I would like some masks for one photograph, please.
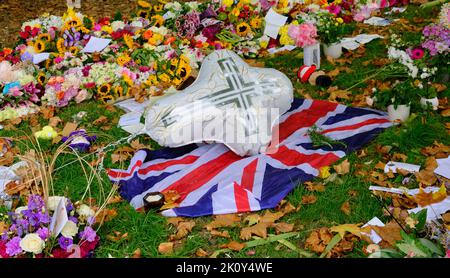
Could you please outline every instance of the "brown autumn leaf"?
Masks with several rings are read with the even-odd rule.
[[[19,117],[9,120],[9,123],[13,125],[18,125],[22,122],[22,118],[20,117]]]
[[[248,224],[248,226],[251,226],[258,223],[260,221],[261,217],[259,214],[249,214],[251,215],[247,215],[244,219],[243,222]]]
[[[337,233],[342,237],[340,238],[344,238],[347,233],[349,233],[361,238],[361,228],[358,226],[361,226],[361,224],[344,224],[336,226],[330,228],[330,231],[333,232]]]
[[[132,140],[130,143],[131,148],[132,148],[137,151],[138,150],[145,148],[147,147],[143,144],[139,142],[139,139],[134,139],[136,140]]]
[[[50,117],[48,125],[54,127],[55,127],[61,122],[62,122],[61,118],[57,116],[55,116],[51,118]]]
[[[254,235],[264,238],[268,237],[267,236],[267,229],[269,225],[269,223],[265,223],[261,222],[257,224],[250,227],[246,227],[241,229],[240,236],[241,239],[244,240],[249,240],[253,237],[251,236]]]
[[[376,165],[373,167],[376,169],[382,170],[384,171],[386,165],[387,164],[381,161],[378,161]]]
[[[113,209],[103,208],[96,216],[96,223],[101,223],[110,221],[112,219],[118,215],[117,211],[114,207]]]
[[[185,221],[183,222],[179,222],[177,227],[177,231],[175,235],[171,235],[169,238],[170,241],[178,240],[183,238],[187,236],[192,230],[195,225],[196,225],[195,221]]]
[[[44,119],[48,120],[49,119],[53,117],[54,115],[55,109],[56,108],[52,106],[48,106],[46,107],[42,107],[41,106],[40,111],[42,114]]]
[[[392,157],[392,160],[397,161],[399,161],[406,162],[406,161],[408,157],[404,154],[398,153],[394,153]]]
[[[426,160],[425,165],[425,169],[434,171],[438,166],[438,164],[435,157],[428,157]]]
[[[350,164],[348,160],[348,159],[343,160],[340,164],[336,165],[333,166],[333,168],[337,173],[337,174],[341,175],[349,173],[350,169]]]
[[[398,241],[402,239],[400,232],[402,230],[398,223],[393,220],[392,220],[384,226],[383,227],[377,226],[368,226],[365,228],[369,228],[373,230],[385,241],[391,245],[393,245]]]
[[[173,253],[174,242],[164,242],[162,244],[161,242],[159,246],[158,247],[158,252],[165,255]]]
[[[260,220],[260,223],[269,223],[269,224],[273,223],[278,220],[282,217],[283,217],[285,213],[283,211],[279,211],[272,213],[271,211],[267,210],[264,214]]]
[[[424,169],[414,174],[418,182],[423,184],[426,185],[430,186],[436,183],[437,182],[437,178],[433,170]]]
[[[241,243],[234,241],[232,241],[228,243],[220,246],[222,248],[227,248],[234,251],[239,251],[243,249],[246,245],[245,243]]]
[[[301,203],[304,204],[312,204],[316,202],[317,201],[317,197],[313,195],[306,195],[302,196],[302,200]]]
[[[450,108],[448,109],[444,109],[446,110],[441,111],[441,115],[445,117],[449,117],[450,115]]]
[[[195,253],[197,257],[204,257],[208,256],[208,253],[204,250],[202,248],[198,248],[200,249],[197,249],[196,253]]]
[[[132,258],[141,258],[141,249],[139,248],[137,248],[133,253],[131,257]]]
[[[8,226],[5,222],[1,221],[0,222],[0,234],[7,230],[8,228]]]
[[[168,219],[167,222],[167,223],[172,225],[176,227],[178,226],[178,223],[185,221],[185,219],[181,217],[172,217]]]
[[[97,125],[102,125],[108,122],[110,120],[105,116],[101,116],[92,122],[94,123],[92,124]]]
[[[107,235],[106,237],[109,241],[116,242],[117,242],[123,239],[127,239],[128,237],[128,233],[121,234],[123,233],[117,231],[113,231],[114,235]]]
[[[356,197],[358,195],[358,191],[354,190],[349,190],[348,193],[350,197]]]
[[[226,238],[230,238],[229,232],[227,231],[221,231],[215,230],[211,230],[210,233],[213,237],[214,236]]]
[[[419,206],[423,207],[427,206],[431,204],[438,203],[444,200],[447,196],[446,187],[444,183],[443,183],[438,191],[434,192],[425,192],[421,186],[419,189],[419,193],[413,196],[414,200],[416,201]]]
[[[305,182],[306,188],[308,191],[315,192],[324,192],[325,190],[325,186],[321,183]]]
[[[327,98],[331,101],[336,101],[338,99],[343,99],[347,100],[350,99],[351,93],[350,91],[338,89],[331,92],[329,97]]]
[[[112,204],[118,203],[122,201],[123,201],[122,197],[118,195],[115,195],[108,199],[107,204],[107,205]]]
[[[32,127],[37,127],[39,124],[39,117],[35,114],[34,114],[29,118],[29,122],[31,126]],[[40,128],[37,129],[40,130]]]
[[[442,214],[442,218],[445,223],[449,223],[450,221],[450,212],[446,212],[448,213]],[[1,233],[1,228],[0,231]]]
[[[239,221],[240,223],[241,219],[237,214],[225,214],[221,215],[216,215],[213,221],[204,226],[210,231],[217,228],[224,227],[228,227],[235,226]]]
[[[275,223],[271,226],[274,228],[275,228],[277,234],[282,233],[287,233],[293,231],[294,228],[294,224],[290,224],[283,222],[278,222],[280,223]]]
[[[164,210],[176,207],[179,205],[179,202],[178,202],[181,196],[180,195],[177,191],[173,190],[168,190],[161,193],[164,195],[164,200],[165,200],[164,204],[160,209],[160,210]]]
[[[78,124],[73,122],[67,122],[61,133],[61,135],[66,137],[70,135],[70,133],[76,130],[78,126]]]
[[[324,251],[326,247],[333,237],[328,228],[324,227],[321,228],[313,231],[306,240],[305,243],[305,247],[314,252],[318,254],[320,254]]]
[[[341,207],[340,209],[344,214],[349,215],[351,214],[351,209],[350,204],[347,200],[347,202],[344,202]]]

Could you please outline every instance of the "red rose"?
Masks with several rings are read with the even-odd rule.
[[[4,242],[0,242],[0,258],[9,258],[9,256],[6,252],[6,244]]]

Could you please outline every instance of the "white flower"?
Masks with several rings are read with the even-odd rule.
[[[20,242],[20,246],[24,251],[36,254],[40,254],[45,247],[45,242],[40,238],[38,234],[34,233],[30,233],[32,234],[27,234]]]
[[[77,212],[80,216],[85,217],[91,217],[95,215],[94,209],[93,211],[88,205],[82,204],[77,210]]]
[[[65,225],[62,230],[61,233],[64,237],[71,238],[73,238],[78,232],[78,228],[77,224],[72,221],[69,220]]]
[[[52,196],[48,197],[48,198],[46,206],[49,211],[54,211],[56,210],[58,205],[61,200],[65,200],[66,198],[62,196]]]
[[[18,207],[15,209],[15,213],[18,214],[19,214],[23,211],[28,209],[28,207],[26,206],[20,206],[22,207]]]
[[[122,21],[113,21],[111,24],[112,30],[115,31],[120,30],[118,29],[123,29],[125,27],[125,23]]]

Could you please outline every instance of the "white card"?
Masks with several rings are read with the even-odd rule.
[[[266,14],[265,19],[265,27],[264,34],[272,38],[276,39],[278,35],[280,27],[284,25],[286,22],[288,18],[275,12],[273,9],[270,9],[268,13]]]
[[[367,226],[375,226],[384,227],[385,225],[379,218],[375,217],[368,222],[364,225],[361,227],[363,228]],[[371,232],[369,236],[372,241],[376,244],[377,244],[382,241],[382,238],[373,230],[371,230]]]
[[[268,52],[272,54],[274,54],[278,52],[286,50],[291,51],[297,47],[293,45],[285,45],[285,46],[277,48],[272,48],[268,49]]]
[[[436,159],[438,166],[433,172],[444,177],[450,179],[450,155],[449,157],[440,159]]]
[[[394,173],[398,172],[397,171],[397,169],[402,169],[412,173],[421,171],[420,170],[420,165],[408,164],[409,163],[396,162],[390,161],[385,165],[384,172],[387,173],[391,170]]]
[[[35,64],[39,64],[39,63],[48,59],[50,55],[51,54],[47,52],[43,52],[43,53],[34,54],[33,57],[33,63]]]
[[[354,38],[343,38],[341,41],[341,43],[342,47],[348,50],[353,50],[357,49],[360,45]]]
[[[353,39],[357,40],[355,41],[361,44],[365,44],[375,39],[379,38],[383,38],[383,37],[377,34],[359,34]]]
[[[93,36],[91,36],[88,42],[85,47],[80,51],[83,53],[88,53],[99,52],[106,48],[111,41],[111,39],[98,38]]]
[[[372,17],[370,18],[365,20],[364,23],[367,24],[377,26],[385,26],[390,25],[391,21],[389,19],[378,17]]]
[[[55,237],[58,236],[68,221],[68,216],[66,208],[66,202],[65,198],[61,198],[60,202],[58,204],[57,208],[54,212],[51,222],[50,227],[50,231]]]

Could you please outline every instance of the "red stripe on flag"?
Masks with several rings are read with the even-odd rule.
[[[110,169],[107,170],[107,173],[110,177],[115,178],[124,178],[130,176],[133,172],[134,174],[135,169],[141,166],[142,166],[143,162],[140,160],[138,160],[129,172],[121,172]]]
[[[228,151],[220,156],[200,166],[183,177],[162,191],[162,192],[166,192],[172,190],[176,191],[181,197],[176,201],[182,202],[188,194],[194,191],[202,186],[214,177],[225,168],[229,165],[243,158],[237,155],[230,151]]]
[[[296,131],[301,128],[310,127],[316,123],[319,119],[325,116],[330,112],[335,110],[338,104],[326,101],[314,100],[311,106],[307,109],[291,115],[282,123],[279,126],[279,142],[283,141]]]
[[[254,183],[255,174],[258,161],[259,160],[255,159],[253,161],[244,168],[242,177],[241,182],[241,186],[251,192],[252,192]]]
[[[280,146],[277,152],[269,155],[273,158],[288,166],[297,166],[303,163],[308,163],[313,167],[317,169],[321,168],[321,167],[329,165],[336,161],[340,159],[339,157],[332,153],[321,154],[317,153],[309,154],[303,154],[295,150],[291,150],[285,146]]]
[[[356,124],[350,125],[342,126],[325,130],[320,133],[324,134],[336,131],[350,130],[357,129],[361,127],[373,124],[380,124],[390,122],[388,119],[370,119]]]
[[[185,164],[190,164],[195,162],[198,158],[198,156],[194,156],[190,155],[189,156],[185,156],[184,158],[172,160],[148,166],[148,167],[139,170],[138,173],[144,175],[151,171],[161,171],[169,167],[174,165]]]
[[[237,212],[241,212],[250,211],[250,206],[248,198],[247,191],[241,186],[235,182],[234,183],[234,194],[237,211]]]

